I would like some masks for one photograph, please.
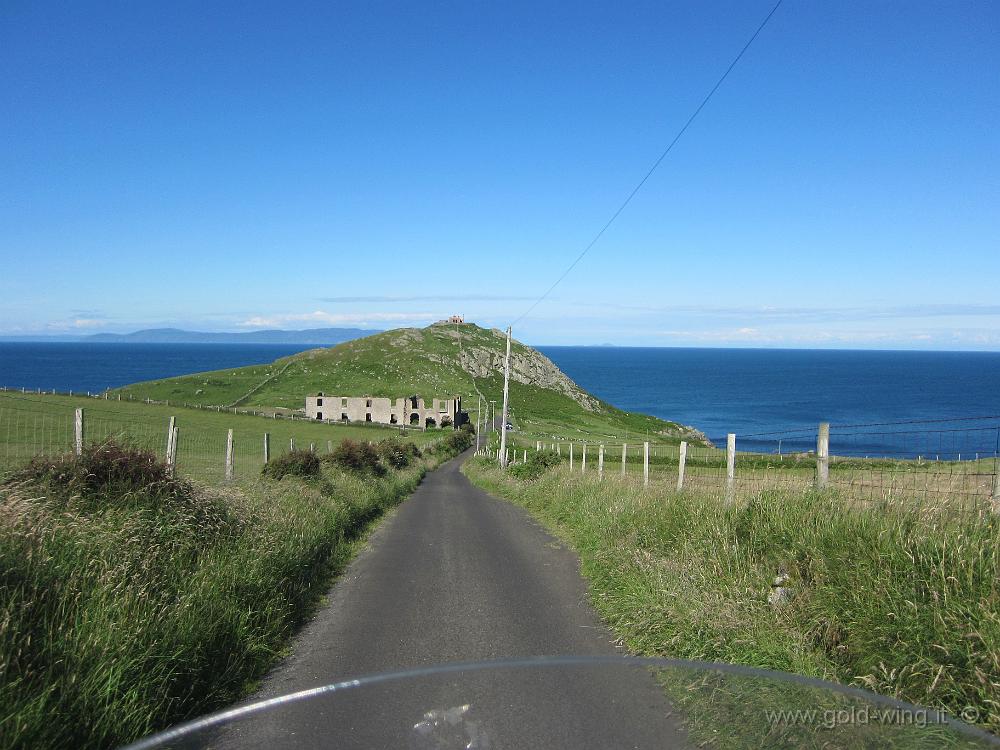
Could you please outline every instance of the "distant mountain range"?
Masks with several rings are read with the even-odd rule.
[[[296,344],[330,346],[381,332],[377,330],[352,328],[325,328],[298,330],[266,330],[243,332],[200,332],[169,328],[158,328],[142,330],[126,334],[103,333],[81,336],[58,335],[48,336],[0,336],[0,341],[31,341],[115,343],[208,343],[220,344],[231,343],[256,344]]]

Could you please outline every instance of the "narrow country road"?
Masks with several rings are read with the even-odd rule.
[[[458,469],[467,454],[431,472],[415,493],[373,533],[369,544],[331,589],[327,603],[293,641],[292,653],[265,680],[255,701],[365,675],[458,662],[549,655],[611,655],[620,653],[588,602],[576,557],[520,509],[474,487]],[[567,669],[497,670],[470,674],[424,677],[396,684],[345,692],[286,707],[224,730],[207,744],[224,748],[391,747],[424,748],[653,748],[684,747],[683,735],[669,719],[670,707],[649,672],[591,667]],[[415,727],[430,710],[452,717],[433,730],[433,716],[419,732]]]

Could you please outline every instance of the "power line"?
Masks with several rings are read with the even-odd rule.
[[[718,80],[677,133],[669,144],[610,218],[576,258],[547,290],[521,315],[511,325],[516,325],[529,314],[559,285],[594,246],[627,206],[660,165],[728,76],[758,36],[781,5],[784,0],[778,0]]]

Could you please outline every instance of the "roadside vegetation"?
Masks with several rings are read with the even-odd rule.
[[[644,487],[631,478],[570,475],[562,468],[548,468],[544,453],[528,462],[502,474],[492,461],[479,458],[467,462],[463,470],[481,487],[524,506],[578,551],[594,605],[633,654],[726,662],[791,672],[863,687],[882,695],[946,711],[994,732],[1000,731],[1000,515],[987,512],[937,520],[900,507],[846,508],[835,493],[765,492],[730,507],[715,493],[675,492],[665,486]]]
[[[424,450],[391,438],[372,447],[375,463],[352,467],[335,458],[320,461],[311,451],[292,451],[267,463],[258,479],[209,487],[172,476],[165,465],[144,447],[115,442],[90,443],[81,454],[38,458],[6,475],[0,488],[0,748],[72,747],[99,748],[114,746],[236,701],[272,664],[358,545],[370,523],[406,497],[429,469],[470,444],[468,431],[457,431]],[[340,446],[334,456],[355,451]]]

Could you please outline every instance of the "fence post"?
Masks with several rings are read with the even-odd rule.
[[[170,441],[170,447],[168,457],[168,468],[170,476],[174,475],[176,467],[177,454],[179,434],[179,428],[175,426],[172,430],[172,433]]]
[[[992,509],[994,513],[1000,513],[1000,460],[996,451],[994,454],[994,472],[992,498]],[[997,430],[997,446],[1000,447],[1000,429]]]
[[[293,451],[295,450],[295,441],[294,437],[291,437],[290,440],[289,444],[290,446],[290,450]]]
[[[316,452],[315,443],[311,441],[309,451],[310,449],[310,453],[314,453]]]
[[[169,465],[172,448],[172,443],[174,431],[176,424],[176,420],[175,416],[169,416],[166,446],[166,460]]]
[[[82,452],[84,440],[84,410],[78,407],[75,411],[75,423],[74,428],[75,440],[75,454],[78,456],[82,455]]]
[[[644,486],[648,486],[649,482],[649,452],[650,446],[649,442],[643,442],[644,447],[643,460],[644,467],[643,468]]]
[[[526,464],[527,462],[527,449],[523,449],[522,463]]]
[[[816,489],[821,490],[826,488],[829,480],[829,444],[830,426],[828,422],[824,422],[819,424],[817,436],[815,484]]]
[[[574,469],[574,445],[571,441],[569,447],[569,471],[572,473]]]
[[[605,448],[603,444],[600,444],[599,449],[598,464],[598,468],[599,480],[603,480],[604,462],[604,454]]]
[[[225,479],[230,482],[234,477],[234,451],[233,430],[229,428],[227,436],[225,472]]]
[[[541,451],[541,441],[536,441],[536,453]]]
[[[586,471],[587,451],[587,444],[583,442],[582,447],[581,472],[584,475]]]
[[[994,474],[993,492],[992,497],[993,511],[1000,514],[1000,470],[995,469]]]
[[[624,478],[626,471],[627,445],[628,444],[623,443],[622,447],[621,464],[621,473]]]
[[[679,448],[679,461],[678,472],[677,491],[679,492],[683,490],[686,461],[687,451],[687,441],[681,441]]]
[[[735,466],[736,444],[736,435],[730,432],[727,436],[727,443],[726,460],[727,464],[726,473],[726,504],[732,504],[735,499]]]
[[[265,464],[269,462],[270,458],[270,434],[265,431],[263,438],[263,458]]]
[[[327,453],[332,453],[333,451],[332,440],[328,440],[327,443]]]

